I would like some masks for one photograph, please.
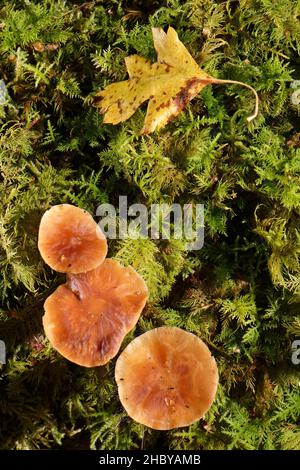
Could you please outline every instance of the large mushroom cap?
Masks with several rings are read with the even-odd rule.
[[[206,345],[197,336],[175,327],[161,327],[147,332],[133,340],[120,355],[116,363],[115,376],[121,401],[128,414],[136,421],[153,429],[166,430],[189,425],[203,417],[212,404],[216,393],[218,382],[218,371],[215,361]]]
[[[88,367],[103,365],[116,355],[125,336],[135,325],[145,305],[148,295],[148,290],[141,276],[131,267],[122,267],[116,260],[107,259],[98,267],[90,272],[74,275],[70,273],[66,284],[59,286],[53,294],[48,297],[44,305],[45,311],[43,322],[45,332],[53,347],[59,351],[64,357],[77,364]]]
[[[39,229],[38,246],[41,255],[45,262],[54,270],[65,273],[69,272],[76,273],[85,272],[93,269],[103,262],[107,253],[107,242],[105,237],[100,228],[89,213],[84,210],[69,204],[57,205],[46,211],[41,220]]]

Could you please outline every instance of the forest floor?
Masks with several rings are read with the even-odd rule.
[[[270,449],[300,449],[300,421],[299,354],[293,352],[293,343],[300,338],[300,5],[299,0],[247,0],[225,1],[199,0],[129,1],[0,0],[0,296],[0,340],[6,344],[7,360],[0,368],[0,449],[7,449]],[[184,239],[157,240],[139,239],[109,240],[109,256],[131,265],[143,276],[150,290],[150,299],[135,329],[125,338],[121,350],[136,336],[154,327],[164,325],[178,326],[201,337],[211,350],[218,363],[220,382],[215,402],[205,418],[189,427],[167,431],[154,431],[135,422],[127,416],[119,401],[114,375],[115,359],[102,367],[88,369],[69,362],[56,352],[45,337],[42,326],[43,305],[46,298],[65,278],[45,265],[37,249],[37,234],[42,213],[53,205],[68,202],[88,210],[96,219],[96,208],[103,203],[117,204],[120,195],[127,195],[129,204],[204,204],[205,239],[202,250],[188,250]],[[117,125],[105,124],[95,105],[94,95],[108,84],[127,79],[124,57],[134,53],[156,62],[151,28],[172,26],[195,60],[208,74],[221,79],[241,80],[255,88],[260,100],[258,117],[248,124],[246,118],[253,112],[254,100],[250,91],[236,85],[207,85],[186,107],[180,115],[162,129],[146,136],[141,135],[146,107],[140,107],[130,119]]]

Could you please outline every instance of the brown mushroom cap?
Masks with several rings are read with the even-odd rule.
[[[88,367],[103,365],[116,355],[125,336],[135,325],[145,305],[148,295],[148,289],[140,275],[131,267],[122,267],[116,260],[106,259],[101,265],[94,270],[76,275],[72,274],[68,275],[67,283],[59,286],[53,294],[48,297],[44,305],[45,311],[43,322],[46,335],[55,349],[66,358],[77,364]]]
[[[38,246],[41,255],[45,262],[54,270],[65,273],[69,272],[76,273],[85,272],[93,269],[103,262],[107,254],[107,242],[105,237],[100,228],[89,213],[84,210],[69,204],[57,205],[46,211],[41,220],[39,229]]]
[[[134,420],[151,428],[161,430],[167,430],[179,427],[187,426],[202,418],[214,401],[218,383],[218,372],[216,363],[206,345],[198,337],[179,328],[173,327],[161,327],[147,332],[133,340],[120,355],[116,363],[115,376],[121,402],[127,412]]]

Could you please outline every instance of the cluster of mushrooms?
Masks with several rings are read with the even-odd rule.
[[[38,248],[43,259],[54,270],[67,274],[66,282],[58,287],[46,300],[44,307],[43,325],[45,333],[53,347],[64,357],[80,366],[91,367],[103,365],[116,356],[127,333],[135,327],[148,298],[148,289],[142,277],[131,267],[124,267],[115,260],[107,258],[107,241],[102,231],[89,213],[73,205],[62,204],[57,205],[46,211],[41,220],[38,239]],[[123,350],[116,362],[115,374],[120,400],[128,414],[136,421],[153,429],[166,430],[189,425],[203,417],[214,401],[218,383],[218,371],[215,361],[206,345],[196,336],[177,327],[161,327],[149,331],[136,338]]]

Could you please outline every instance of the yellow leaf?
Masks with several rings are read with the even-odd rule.
[[[258,98],[256,92],[248,85],[239,82],[215,79],[202,70],[179,39],[175,30],[170,26],[166,34],[161,28],[152,28],[154,46],[157,53],[157,62],[153,64],[143,57],[136,55],[128,56],[125,61],[129,77],[130,79],[109,85],[103,90],[97,93],[95,103],[104,117],[103,123],[117,124],[128,119],[144,101],[149,101],[142,133],[147,134],[161,128],[181,112],[187,103],[197,95],[209,83],[238,83],[250,88],[255,95],[257,101],[255,115],[257,114]],[[248,120],[254,119],[252,115]]]

